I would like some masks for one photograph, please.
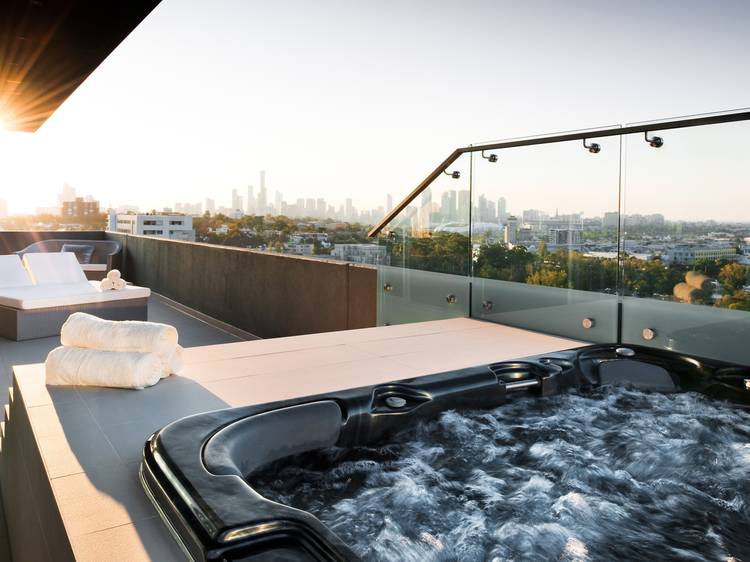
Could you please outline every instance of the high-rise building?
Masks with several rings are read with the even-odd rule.
[[[430,232],[431,226],[431,216],[433,203],[432,202],[432,193],[429,188],[422,193],[419,206],[418,217],[417,216],[418,223],[416,226],[416,236],[425,236]]]
[[[393,198],[391,194],[387,194],[386,199],[386,212],[390,212],[393,208]]]
[[[496,218],[495,211],[495,205],[494,201],[489,201],[484,195],[480,195],[476,211],[476,217],[472,217],[480,222],[495,222]]]
[[[469,190],[462,190],[458,192],[457,214],[456,219],[461,222],[467,222],[469,218],[469,213],[471,205],[471,195]]]
[[[326,208],[327,210],[326,202],[324,198],[318,198],[316,202],[316,213],[317,217],[322,218],[326,218]]]
[[[247,195],[246,204],[247,208],[246,211],[248,215],[254,215],[256,208],[256,204],[254,192],[254,188],[252,185],[248,185],[247,190]]]
[[[456,212],[456,190],[451,190],[443,193],[441,200],[441,215],[444,221],[449,221],[455,220]]]
[[[244,213],[243,197],[239,193],[237,189],[232,189],[232,200],[231,207],[235,212],[239,211]]]
[[[268,209],[267,208],[267,191],[265,187],[261,187],[257,198],[256,213],[262,216],[266,214]]]
[[[283,201],[283,197],[281,192],[277,190],[275,192],[274,202],[274,206],[276,213],[279,213],[282,207]]]
[[[499,197],[497,204],[497,211],[498,219],[500,223],[505,223],[508,216],[507,211],[506,199],[503,197]]]
[[[353,204],[352,198],[347,198],[345,201],[344,220],[355,220],[356,218],[355,210]]]
[[[611,230],[617,229],[619,221],[619,212],[605,212],[602,223],[602,227],[605,229],[613,229]]]
[[[215,215],[216,211],[215,200],[210,198],[206,198],[205,201],[205,210],[211,214],[211,215]]]
[[[510,215],[512,216],[508,216],[506,223],[504,227],[504,231],[503,236],[505,244],[511,246],[517,244],[518,219],[514,216]]]

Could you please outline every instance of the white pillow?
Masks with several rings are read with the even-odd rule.
[[[33,284],[31,278],[23,265],[19,256],[15,254],[9,255],[0,255],[0,288],[31,286]]]
[[[34,284],[39,285],[56,285],[72,283],[78,283],[87,281],[85,274],[74,253],[29,253],[25,254],[23,260]]]

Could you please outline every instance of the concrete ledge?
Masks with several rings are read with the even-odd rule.
[[[14,562],[61,561],[109,562],[176,561],[185,559],[137,482],[142,447],[150,433],[179,418],[199,412],[260,403],[385,382],[469,366],[576,347],[583,343],[479,321],[458,319],[200,347],[185,350],[185,367],[179,376],[173,376],[144,391],[75,387],[46,387],[43,364],[15,366],[10,406],[6,411],[5,433],[0,454],[0,479]]]

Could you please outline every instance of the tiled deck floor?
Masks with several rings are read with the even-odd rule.
[[[149,304],[149,320],[166,323],[177,327],[180,337],[180,343],[186,347],[220,344],[241,341],[239,337],[228,333],[171,306],[158,298],[152,298]],[[48,352],[59,344],[59,336],[18,342],[0,338],[0,406],[6,406],[8,399],[7,388],[11,386],[13,365],[40,363],[44,361]],[[0,501],[0,561],[11,561],[8,545],[7,529],[3,511],[2,501]]]

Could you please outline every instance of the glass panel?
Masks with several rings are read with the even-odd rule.
[[[623,249],[623,284],[622,339],[624,343],[663,348],[743,364],[750,364],[750,186],[747,148],[750,144],[750,122],[738,122],[652,132],[627,136],[624,172],[622,245]]]
[[[472,231],[473,275],[472,316],[510,325],[592,342],[615,342],[617,338],[617,235],[619,212],[620,136],[573,141],[520,147],[474,154],[472,164],[473,217]]]
[[[385,264],[379,268],[378,324],[382,325],[469,316],[469,282],[470,254],[469,233],[471,202],[469,186],[470,157],[466,154],[449,167],[449,172],[458,172],[458,178],[443,174],[410,205],[397,216],[380,235],[380,244],[386,247]]]

